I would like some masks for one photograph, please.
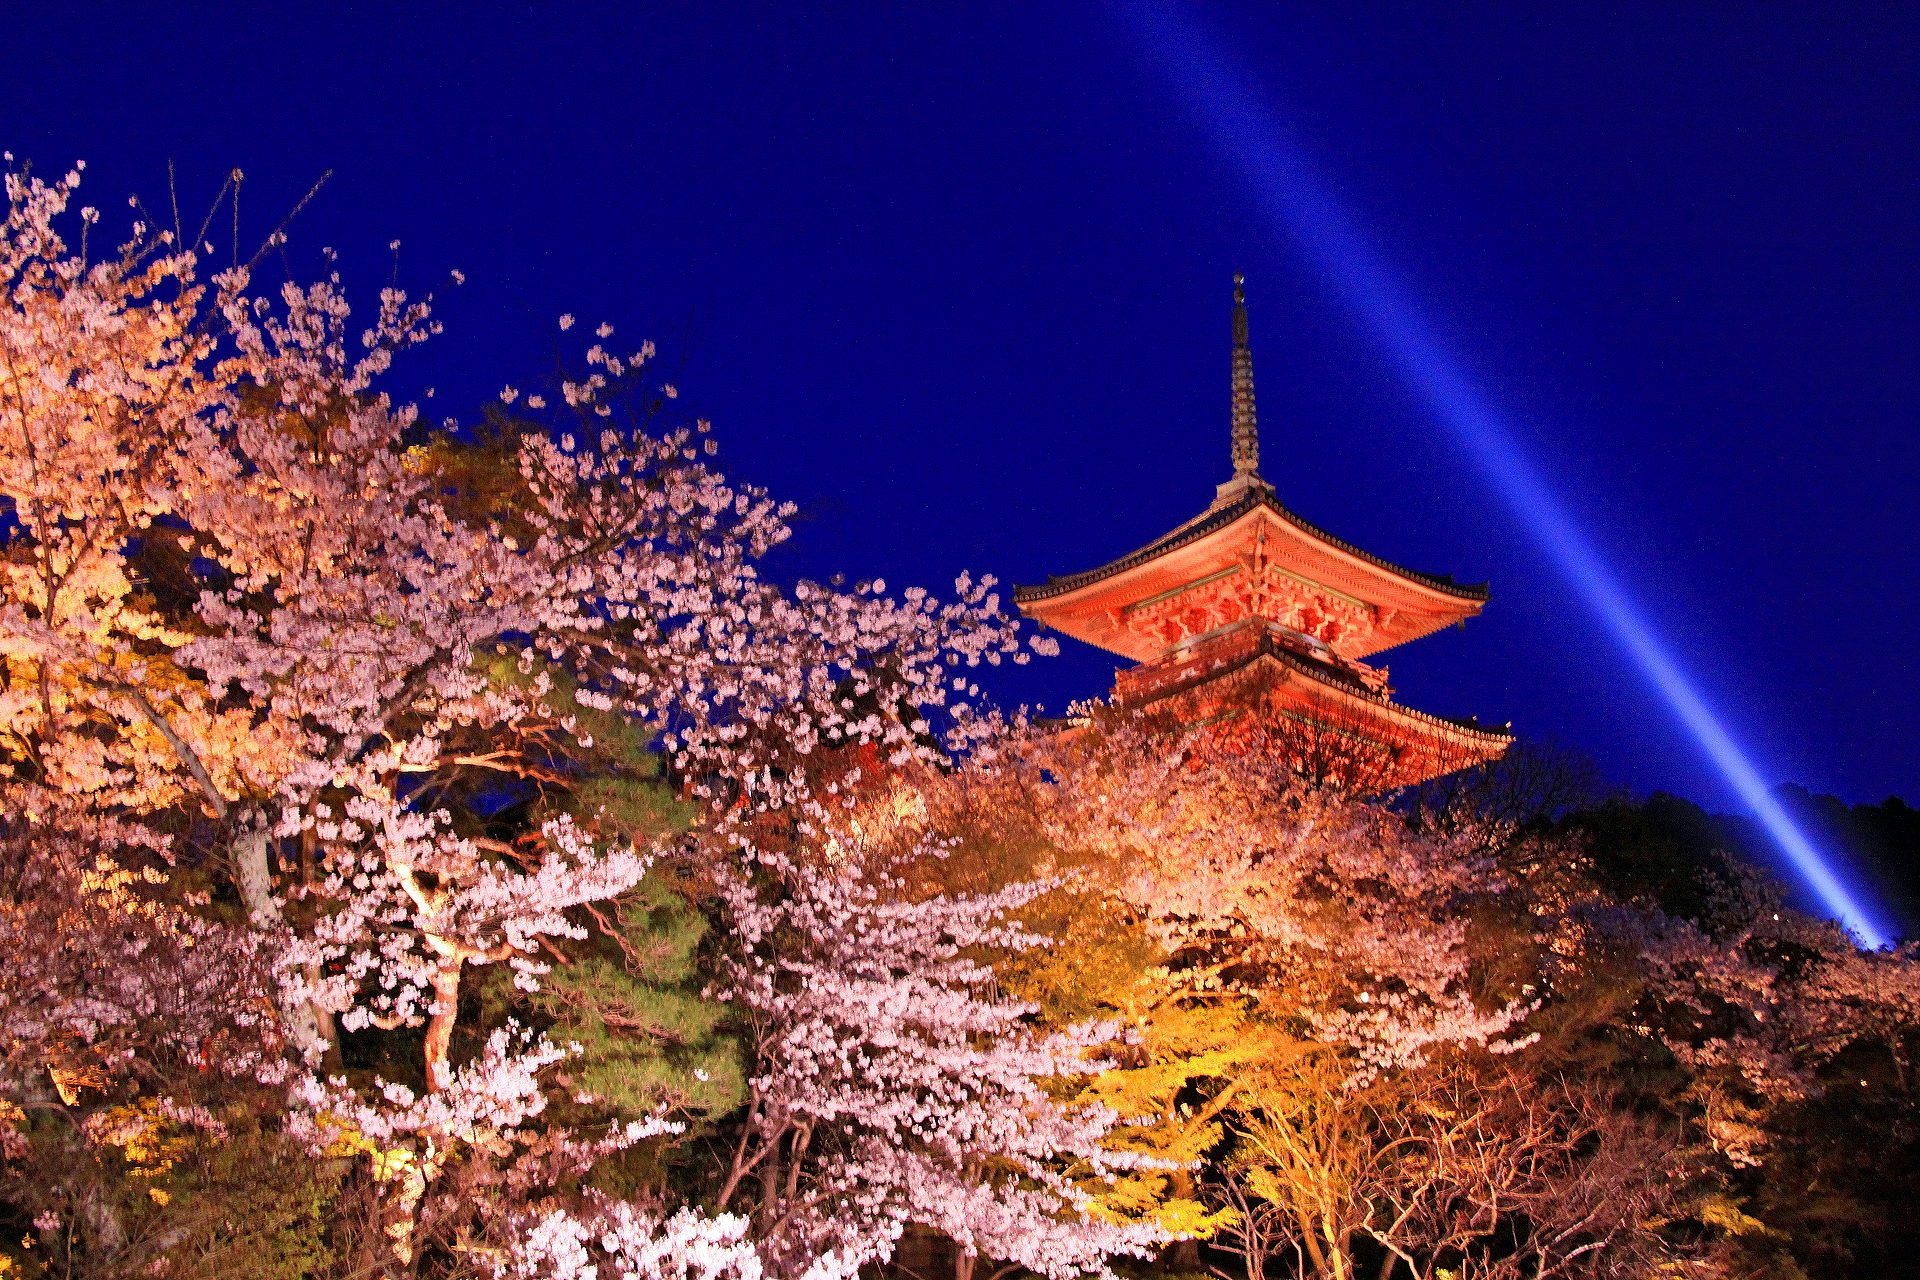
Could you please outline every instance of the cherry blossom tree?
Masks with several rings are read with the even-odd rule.
[[[0,968],[0,1190],[44,1220],[57,1254],[79,1249],[125,1264],[144,1255],[108,1178],[96,1169],[160,1129],[219,1134],[224,1126],[212,1108],[245,1087],[254,1071],[277,1064],[269,969],[253,931],[208,917],[163,894],[170,855],[164,840],[36,788],[16,788],[0,818],[0,950],[9,958]]]
[[[1836,922],[1817,920],[1785,904],[1778,886],[1752,870],[1729,864],[1715,891],[1705,921],[1669,917],[1657,910],[1601,912],[1599,938],[1632,954],[1648,982],[1642,1014],[1648,1026],[1690,1071],[1690,1094],[1710,1144],[1736,1167],[1756,1166],[1765,1160],[1774,1111],[1816,1097],[1829,1089],[1833,1066],[1844,1058],[1879,1059],[1902,1087],[1912,1081],[1912,1057],[1920,1041],[1920,946],[1910,943],[1866,951]]]
[[[1024,754],[1026,766],[1059,781],[1030,790],[1059,846],[1092,850],[1114,878],[1114,893],[1154,927],[1187,983],[1221,983],[1259,995],[1270,1014],[1283,1010],[1307,1038],[1348,1051],[1357,1074],[1419,1064],[1432,1047],[1454,1044],[1515,1045],[1530,1002],[1524,992],[1478,990],[1470,934],[1474,907],[1504,890],[1507,882],[1478,833],[1420,830],[1390,809],[1339,790],[1305,783],[1291,766],[1286,736],[1250,726],[1232,734],[1170,731],[1147,722],[1123,719],[1035,746]]]
[[[1263,1134],[1275,1152],[1292,1143],[1294,1177],[1262,1184],[1283,1203],[1276,1211],[1256,1193],[1230,1204],[1205,1188],[1238,1185],[1217,1172],[1132,1179],[1125,1204],[1147,1220],[1179,1221],[1202,1233],[1226,1228],[1261,1254],[1275,1238],[1272,1214],[1318,1226],[1286,1237],[1345,1259],[1370,1222],[1373,1186],[1353,1171],[1391,1164],[1371,1123],[1321,1125],[1363,1116],[1366,1103],[1466,1048],[1510,1054],[1528,1041],[1521,1023],[1535,1003],[1522,982],[1503,986],[1481,967],[1472,922],[1511,890],[1480,829],[1422,830],[1397,811],[1359,799],[1295,768],[1293,736],[1245,727],[1191,731],[1093,707],[1068,731],[1013,737],[956,769],[921,778],[862,814],[866,832],[885,830],[897,847],[959,831],[969,842],[969,867],[991,891],[1018,887],[993,877],[995,861],[1074,880],[1076,910],[1136,921],[1156,947],[1134,981],[1100,986],[1104,973],[1083,979],[1084,994],[1130,1027],[1146,1053],[1117,1050],[1126,1065],[1089,1083],[1083,1100],[1122,1099],[1139,1124],[1107,1140],[1123,1148],[1222,1160]],[[1070,947],[1091,934],[1043,913]]]
[[[818,838],[805,852],[756,846],[722,872],[721,886],[737,948],[728,970],[727,995],[743,1009],[754,1043],[751,1102],[716,1200],[722,1208],[750,1204],[756,1234],[778,1274],[799,1274],[809,1259],[828,1258],[847,1272],[888,1257],[907,1225],[930,1228],[956,1244],[959,1280],[967,1280],[980,1259],[1017,1265],[1053,1278],[1102,1272],[1115,1253],[1147,1254],[1166,1237],[1156,1226],[1115,1224],[1094,1210],[1093,1189],[1134,1162],[1105,1145],[1117,1116],[1096,1101],[1061,1101],[1054,1089],[1097,1072],[1113,1027],[1085,1023],[1051,1032],[1031,1025],[1033,1006],[994,994],[994,969],[981,957],[1042,943],[1008,918],[1050,886],[1034,881],[979,896],[917,891],[912,867],[945,851],[924,845],[904,851],[864,837],[859,824],[817,807],[807,817]]]

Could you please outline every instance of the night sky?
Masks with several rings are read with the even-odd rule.
[[[1385,656],[1404,701],[1584,750],[1617,782],[1735,808],[1723,782],[1388,357],[1175,99],[1126,16],[1100,5],[841,6],[819,21],[747,7],[412,6],[12,12],[0,98],[0,143],[50,173],[86,159],[85,195],[114,227],[132,191],[163,209],[171,157],[185,208],[203,210],[232,166],[244,169],[240,239],[256,243],[324,169],[335,176],[293,227],[295,268],[316,275],[327,244],[366,299],[391,276],[441,296],[448,335],[407,365],[396,391],[436,385],[435,411],[473,413],[506,382],[527,388],[555,367],[562,311],[658,341],[691,410],[713,418],[729,471],[801,503],[804,523],[778,571],[943,585],[964,567],[1023,583],[1104,563],[1198,513],[1226,475],[1230,275],[1247,273],[1266,476],[1305,518],[1394,561],[1493,585],[1484,618]],[[1210,7],[1202,20],[1256,79],[1289,143],[1312,162],[1514,427],[1770,778],[1863,802],[1899,793],[1919,802],[1920,474],[1920,6],[1754,6],[1288,7]],[[1002,697],[1060,706],[1108,687],[1112,661],[1067,642],[1067,654],[1001,681]]]

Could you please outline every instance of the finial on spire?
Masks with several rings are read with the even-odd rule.
[[[1258,442],[1252,359],[1248,341],[1248,323],[1244,294],[1244,277],[1236,273],[1234,277],[1234,301],[1232,321],[1233,342],[1231,384],[1231,454],[1235,479],[1258,480]]]

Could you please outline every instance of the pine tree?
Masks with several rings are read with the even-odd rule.
[[[699,959],[709,926],[671,877],[657,870],[603,912],[607,925],[551,974],[533,1002],[556,1019],[548,1034],[580,1047],[565,1071],[576,1090],[631,1116],[661,1110],[720,1115],[744,1103],[746,1092],[737,1043],[723,1029],[726,1006],[705,997]]]

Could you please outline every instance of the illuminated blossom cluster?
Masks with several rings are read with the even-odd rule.
[[[8,811],[0,816],[0,954],[0,1073],[10,1097],[44,1088],[46,1080],[100,1084],[131,1078],[170,1092],[180,1077],[211,1070],[236,1075],[269,1068],[276,1061],[268,966],[255,933],[207,918],[157,891],[166,882],[167,848],[148,831],[96,814],[34,787],[8,792]]]
[[[735,1215],[706,1216],[684,1209],[664,1217],[623,1202],[600,1198],[585,1212],[554,1209],[519,1222],[508,1255],[494,1263],[493,1274],[503,1280],[577,1280],[588,1276],[617,1280],[759,1280],[764,1273],[758,1253],[746,1239],[748,1221]]]
[[[1260,732],[1179,734],[1139,722],[1121,722],[1040,744],[1027,754],[1027,767],[1070,783],[1029,787],[1052,837],[1062,848],[1090,851],[1115,879],[1114,893],[1141,911],[1170,951],[1208,959],[1191,975],[1282,994],[1316,1039],[1351,1049],[1360,1072],[1418,1065],[1434,1046],[1467,1043],[1513,1048],[1511,1035],[1530,1007],[1524,999],[1477,1001],[1471,980],[1470,905],[1500,891],[1506,883],[1479,838],[1417,830],[1392,810],[1302,782],[1291,766],[1285,738]]]
[[[1096,1073],[1114,1028],[1091,1023],[1048,1032],[1030,1025],[1033,1006],[997,995],[987,954],[1041,943],[1008,918],[1051,886],[1036,881],[984,895],[916,894],[906,873],[913,861],[941,855],[937,847],[894,852],[861,837],[858,825],[818,814],[822,843],[809,860],[760,848],[722,878],[738,950],[729,970],[727,995],[748,1011],[755,1041],[750,1111],[720,1203],[751,1201],[758,1221],[776,1224],[762,1244],[777,1270],[796,1273],[795,1259],[830,1258],[844,1275],[888,1256],[907,1225],[931,1228],[955,1243],[965,1258],[1001,1259],[1054,1278],[1103,1271],[1114,1254],[1149,1255],[1166,1237],[1153,1227],[1115,1225],[1092,1212],[1089,1187],[1130,1165],[1103,1143],[1118,1118],[1100,1104],[1060,1102],[1052,1087]]]
[[[1766,1119],[1774,1108],[1816,1097],[1827,1090],[1828,1068],[1850,1049],[1865,1046],[1885,1053],[1903,1074],[1908,1070],[1912,1029],[1920,1023],[1920,946],[1910,943],[1875,951],[1863,951],[1840,924],[1810,917],[1784,904],[1777,887],[1745,869],[1729,867],[1705,922],[1671,918],[1659,912],[1605,912],[1598,924],[1608,945],[1629,949],[1648,978],[1647,1025],[1690,1070],[1708,1138],[1735,1166],[1760,1164],[1770,1142]]]

